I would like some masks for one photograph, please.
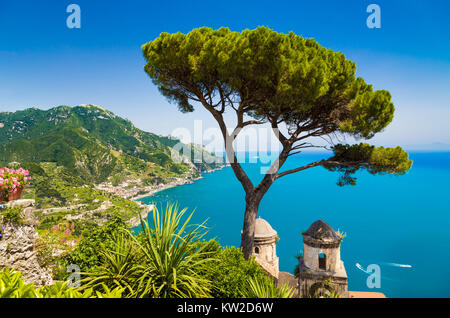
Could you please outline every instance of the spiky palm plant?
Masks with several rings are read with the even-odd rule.
[[[136,266],[136,262],[139,262],[139,254],[134,242],[130,237],[129,231],[124,231],[126,232],[114,234],[114,239],[116,243],[112,249],[110,249],[103,245],[100,246],[99,252],[102,263],[95,271],[84,273],[83,274],[87,277],[82,280],[84,289],[92,288],[103,292],[107,292],[111,289],[119,288],[124,291],[124,295],[131,296],[135,294],[135,287],[138,276]]]
[[[179,210],[177,205],[168,203],[163,214],[155,207],[153,211],[152,226],[150,227],[147,221],[141,220],[142,230],[141,237],[132,236],[134,241],[143,255],[143,262],[136,265],[138,276],[136,297],[209,297],[210,282],[200,275],[205,265],[213,260],[205,249],[206,244],[199,247],[196,243],[207,233],[204,223],[193,226],[188,224],[192,217],[192,212],[183,222],[182,219],[187,209]]]
[[[247,281],[247,285],[244,291],[245,298],[292,298],[293,295],[295,291],[286,284],[280,287],[279,288],[271,278],[267,277],[268,278],[251,278]]]

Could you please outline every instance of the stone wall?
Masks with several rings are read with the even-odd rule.
[[[33,216],[34,207],[34,200],[18,200],[7,203],[6,206],[21,206],[23,209],[21,216],[26,223],[22,225],[16,224],[10,222],[6,223],[0,222],[4,226],[3,235],[0,241],[0,270],[4,267],[17,270],[22,273],[26,283],[33,283],[37,286],[52,284],[52,279],[50,273],[43,269],[39,264],[37,254],[34,247],[37,236],[35,229],[36,221]]]
[[[315,269],[319,269],[319,254],[322,253],[325,255],[326,265],[326,271],[337,272],[341,270],[340,248],[330,248],[316,247],[304,246],[304,254],[303,259],[305,264],[308,268]]]
[[[255,241],[255,248],[259,249],[257,254],[255,251],[251,254],[255,257],[255,261],[267,272],[273,277],[278,278],[279,270],[279,259],[276,255],[276,244],[274,239],[273,242],[262,244]]]
[[[299,288],[298,293],[299,297],[304,298],[327,298],[332,295],[339,298],[348,298],[348,294],[347,279],[343,278],[328,276],[329,277],[316,274],[306,273],[300,273],[299,282]]]

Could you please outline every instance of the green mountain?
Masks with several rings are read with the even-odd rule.
[[[147,184],[153,184],[164,183],[179,177],[193,177],[198,176],[199,172],[223,166],[223,158],[216,157],[199,146],[195,145],[187,145],[192,154],[200,151],[206,160],[199,162],[194,162],[194,156],[185,156],[172,148],[181,141],[175,139],[161,136],[138,129],[128,120],[120,117],[102,107],[93,105],[81,105],[75,107],[61,106],[46,110],[32,108],[21,111],[0,113],[0,163],[6,164],[11,162],[28,163],[52,162],[74,176],[88,183],[97,184],[108,181],[115,183],[127,178],[140,178]],[[217,158],[216,163],[208,163],[211,157]]]

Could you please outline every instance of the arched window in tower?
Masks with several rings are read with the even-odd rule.
[[[319,269],[324,270],[326,270],[326,255],[323,253],[319,253],[318,257]]]
[[[254,254],[259,254],[260,252],[260,251],[259,247],[255,247],[254,252],[256,253]]]

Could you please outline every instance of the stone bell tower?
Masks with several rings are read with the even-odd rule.
[[[347,276],[344,264],[340,258],[340,245],[342,238],[325,222],[318,220],[312,224],[306,232],[302,233],[303,239],[304,252],[303,256],[299,258],[299,297],[326,297],[335,296],[343,298],[348,298],[348,289]]]
[[[254,247],[252,255],[255,257],[255,261],[267,272],[272,276],[278,279],[279,273],[279,259],[276,254],[276,245],[278,238],[277,232],[272,228],[268,222],[261,218],[257,218],[256,220],[254,238]]]

